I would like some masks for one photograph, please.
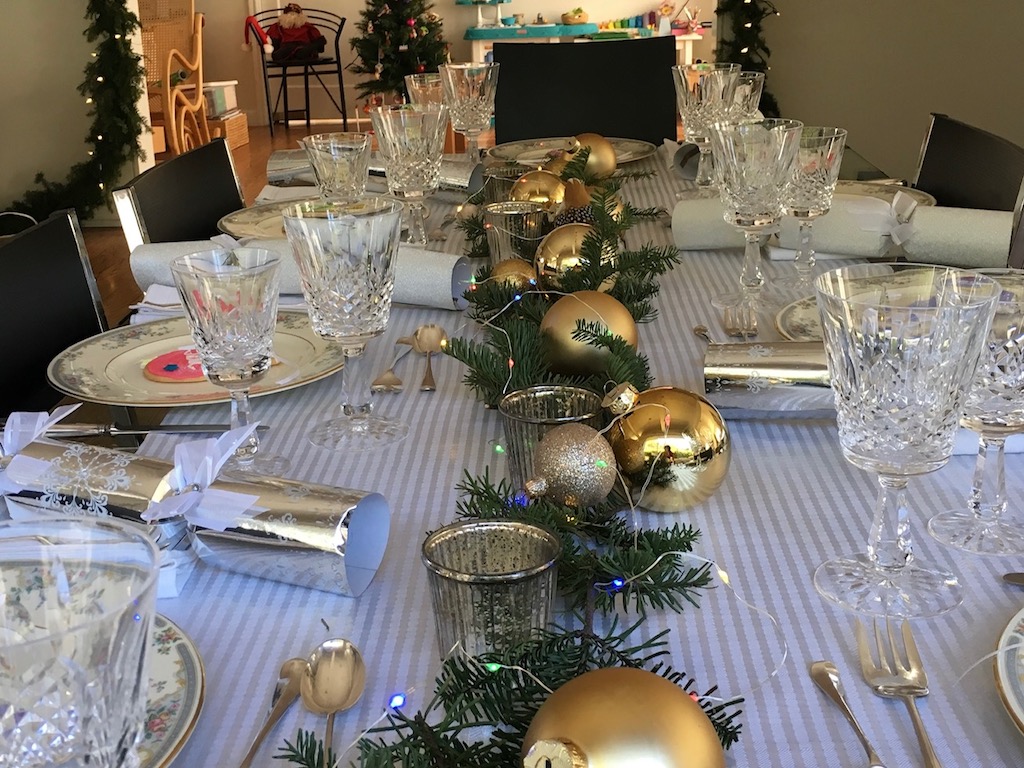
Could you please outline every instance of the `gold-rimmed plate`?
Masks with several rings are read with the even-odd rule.
[[[815,297],[809,296],[795,301],[789,304],[777,313],[775,320],[777,330],[786,339],[792,341],[821,341],[823,337],[819,314]]]
[[[937,204],[936,199],[931,195],[923,191],[900,185],[846,180],[839,180],[836,185],[835,194],[840,195],[870,197],[891,203],[897,192],[901,192],[909,196],[916,201],[918,205],[932,207]]]
[[[144,367],[151,360],[170,351],[194,346],[186,319],[182,316],[116,328],[73,345],[55,358],[48,367],[48,376],[54,387],[68,395],[87,401],[105,404],[144,407],[169,407],[205,403],[227,402],[230,398],[227,390],[205,381],[186,383],[152,381],[143,374]],[[333,344],[315,335],[306,312],[280,311],[273,343],[275,362],[262,380],[254,384],[250,394],[254,397],[295,388],[326,377],[340,369],[345,361],[339,345]]]
[[[538,165],[550,158],[552,152],[570,149],[575,145],[575,139],[571,137],[556,137],[551,138],[524,140],[504,143],[488,149],[487,153],[489,157],[506,162],[514,162],[524,165]],[[653,155],[657,148],[654,144],[639,140],[608,137],[608,141],[612,144],[616,154],[617,163],[621,165],[640,160]]]
[[[1024,734],[1024,609],[1021,609],[1010,621],[1001,634],[997,644],[997,652],[995,658],[995,680],[997,689],[1004,706],[1019,730]]]
[[[313,193],[311,187],[311,194],[307,197],[291,200],[268,202],[241,209],[226,215],[220,219],[217,226],[220,231],[233,237],[242,238],[280,239],[285,237],[283,211],[288,206],[311,200],[320,200],[319,195]]]
[[[158,615],[154,619],[149,652],[149,679],[146,718],[143,735],[137,747],[142,768],[165,768],[170,765],[191,735],[201,713],[205,692],[205,674],[202,659],[192,640],[176,625],[165,617]]]

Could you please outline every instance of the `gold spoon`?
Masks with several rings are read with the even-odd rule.
[[[415,332],[413,339],[413,346],[416,352],[426,355],[426,368],[420,388],[421,391],[436,391],[436,386],[432,372],[431,361],[432,355],[440,352],[447,344],[448,337],[446,331],[440,326],[433,324],[421,325]]]
[[[249,768],[262,742],[276,723],[287,710],[299,695],[301,679],[307,667],[307,660],[299,658],[292,658],[283,663],[279,673],[279,679],[272,698],[272,708],[260,730],[255,737],[248,751],[240,764],[238,768]]]
[[[349,709],[360,699],[365,686],[366,667],[362,657],[357,647],[346,639],[331,639],[321,644],[310,654],[300,684],[300,692],[303,703],[311,712],[328,715],[323,754],[323,767],[327,767],[327,756],[333,740],[334,718],[337,713]]]

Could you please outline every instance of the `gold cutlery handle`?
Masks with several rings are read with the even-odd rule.
[[[420,389],[422,391],[436,391],[436,385],[432,371],[431,361],[432,353],[428,352],[426,355],[426,367]]]
[[[845,699],[837,669],[833,663],[828,661],[816,661],[811,664],[810,673],[813,681],[830,699],[842,712],[847,720],[853,727],[867,754],[871,768],[885,768],[883,764],[862,729]]]
[[[943,768],[934,750],[926,731],[916,705],[915,697],[908,695],[902,696],[912,720],[922,754],[924,768]]]
[[[291,682],[284,688],[267,717],[262,727],[255,737],[248,751],[240,764],[238,768],[250,768],[253,761],[264,739],[299,695],[299,686],[297,681]]]

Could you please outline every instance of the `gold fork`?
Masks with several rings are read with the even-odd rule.
[[[903,621],[900,629],[903,651],[892,624],[887,617],[885,625],[885,639],[876,619],[873,623],[874,641],[878,661],[876,662],[864,625],[858,620],[856,630],[862,674],[865,680],[877,695],[903,700],[911,717],[923,756],[925,768],[941,768],[916,706],[915,699],[928,695],[927,677],[908,621]]]

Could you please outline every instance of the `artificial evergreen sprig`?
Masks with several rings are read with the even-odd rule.
[[[321,768],[325,765],[334,767],[338,758],[332,749],[328,749],[326,763],[323,755],[324,745],[313,731],[307,731],[299,729],[294,743],[286,740],[278,753],[273,756],[275,760],[286,760],[303,768]]]

